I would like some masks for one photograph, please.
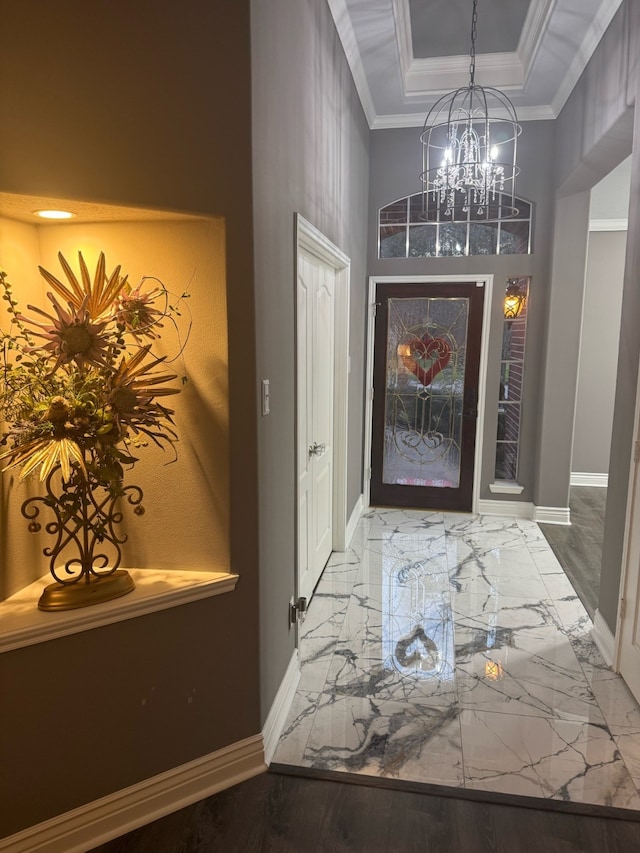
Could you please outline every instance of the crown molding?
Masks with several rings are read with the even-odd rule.
[[[404,96],[407,103],[426,98],[432,103],[442,95],[468,83],[468,56],[441,57],[436,59],[414,59],[413,54],[409,5],[409,0],[391,0]],[[483,85],[496,87],[508,93],[521,92],[529,77],[554,10],[557,0],[532,0],[516,51],[512,53],[480,54],[477,59],[477,67],[482,76]],[[430,104],[421,104],[419,113],[378,115],[368,82],[359,48],[347,6],[347,0],[327,0],[369,127],[374,129],[422,126]],[[523,121],[550,120],[557,118],[595,50],[599,42],[623,0],[603,0],[551,104],[517,107],[518,118]]]
[[[371,129],[376,118],[376,111],[361,57],[359,48],[346,4],[346,0],[327,0],[328,5],[334,21],[354,82],[366,119]]]
[[[405,95],[443,93],[468,84],[469,60],[468,55],[438,57],[433,59],[415,58],[413,54],[409,0],[392,0],[392,7],[396,25],[396,36]],[[516,52],[509,52],[478,55],[476,61],[477,68],[482,77],[482,84],[508,90],[514,90],[522,87],[528,77],[542,38],[548,27],[549,17],[557,0],[532,0],[525,21]]]
[[[374,120],[370,125],[370,129],[387,129],[407,127],[423,127],[428,108],[419,113],[412,113],[381,115],[376,116]],[[542,105],[539,106],[517,108],[518,122],[530,121],[552,120],[557,117],[550,105]]]
[[[557,118],[557,115],[552,106],[553,105],[535,105],[531,106],[517,107],[517,115],[519,121],[532,121],[553,120]]]
[[[558,0],[532,0],[524,24],[516,51],[522,63],[524,71],[523,84],[527,81],[543,37],[548,28],[551,14]]]
[[[601,39],[619,8],[623,0],[603,0],[597,13],[594,17],[580,47],[576,53],[572,62],[552,101],[552,105],[556,115],[559,115],[574,88],[596,49]]]
[[[415,95],[430,96],[440,92],[445,93],[469,85],[469,58],[465,56],[451,56],[434,59],[414,59],[408,71],[404,75],[404,95]],[[476,69],[484,87],[498,87],[503,90],[512,90],[521,89],[524,78],[524,71],[521,60],[516,53],[479,54],[476,59]]]
[[[409,0],[392,0],[392,9],[395,21],[395,27],[402,80],[404,81],[409,72],[414,61],[412,41]]]

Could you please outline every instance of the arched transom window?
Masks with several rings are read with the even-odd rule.
[[[446,257],[474,255],[501,255],[528,254],[531,250],[531,231],[532,205],[524,199],[516,199],[517,217],[506,219],[499,219],[499,207],[496,203],[496,217],[487,222],[487,211],[480,215],[472,209],[468,211],[457,211],[453,223],[443,209],[434,221],[424,222],[422,192],[395,201],[379,209],[378,226],[378,258]]]

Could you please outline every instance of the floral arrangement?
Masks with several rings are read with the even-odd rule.
[[[7,469],[21,465],[21,478],[37,474],[42,482],[59,467],[63,482],[90,489],[104,487],[113,499],[123,493],[124,468],[138,461],[137,452],[150,442],[165,448],[177,442],[172,410],[160,401],[181,389],[167,386],[178,375],[158,369],[166,359],[151,352],[168,317],[175,324],[174,314],[179,314],[179,303],[171,306],[169,293],[158,279],[145,278],[134,288],[118,266],[107,276],[105,256],[101,253],[92,278],[80,252],[78,276],[61,253],[58,257],[67,280],[65,284],[44,268],[38,267],[51,290],[46,294],[53,308],[48,312],[30,304],[21,314],[6,274],[0,270],[0,286],[12,321],[9,332],[0,332],[3,359],[0,403],[6,430],[0,442],[7,448],[0,455]]]

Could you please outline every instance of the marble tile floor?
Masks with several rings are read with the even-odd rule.
[[[361,519],[348,552],[331,556],[302,625],[299,648],[302,677],[273,761],[472,789],[640,809],[640,709],[621,679],[607,667],[590,638],[590,619],[537,524],[521,519],[401,510],[372,510]]]

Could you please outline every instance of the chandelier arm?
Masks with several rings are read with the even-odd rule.
[[[440,113],[444,111],[446,102],[449,102],[447,109],[448,115],[448,119],[447,123],[451,123],[451,109],[457,98],[464,93],[468,93],[468,86],[458,88],[454,91],[446,93],[439,98],[429,111],[425,120],[421,137],[439,123],[435,120],[433,124],[430,124],[431,117],[434,116],[436,120]]]
[[[518,132],[519,134],[521,131],[521,127],[519,126],[515,107],[509,97],[503,92],[494,87],[486,86],[487,87],[482,87],[486,93],[494,97],[508,114],[508,118],[504,119],[517,126]]]
[[[483,87],[478,87],[481,93],[484,119],[484,147],[485,145],[484,159],[480,166],[483,171],[483,193],[486,201],[488,201],[490,185],[490,178],[493,174],[489,164],[491,161],[491,139],[489,110],[486,92]],[[479,159],[482,159],[482,152],[480,148],[478,152]]]
[[[511,181],[511,202],[510,206],[515,215],[517,215],[518,211],[516,207],[515,182],[516,177],[519,172],[519,169],[517,165],[517,148],[518,136],[521,129],[519,125],[516,125],[518,131],[514,133],[513,148],[513,177]]]

